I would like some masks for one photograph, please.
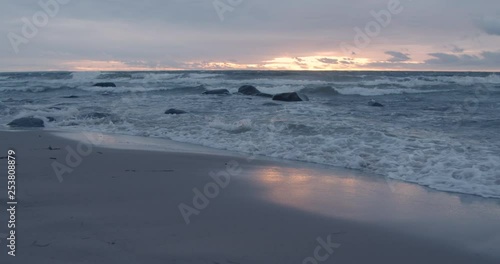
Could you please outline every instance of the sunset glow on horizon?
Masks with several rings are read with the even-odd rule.
[[[144,62],[138,62],[134,65],[127,64],[126,62],[115,60],[106,61],[90,60],[71,61],[62,63],[60,68],[55,68],[50,70],[71,71],[171,71],[194,70],[272,70],[295,71],[372,71],[376,70],[387,71],[416,70],[420,70],[417,66],[425,65],[425,61],[408,61],[404,63],[407,68],[395,67],[387,67],[383,68],[370,65],[388,63],[388,61],[378,61],[367,58],[351,58],[339,56],[326,56],[284,57],[279,57],[264,61],[258,64],[214,61],[212,62],[185,62],[182,67],[176,67],[149,66]],[[24,70],[28,71],[33,69],[26,68]],[[440,70],[430,68],[429,70]],[[488,69],[483,70],[488,72]]]

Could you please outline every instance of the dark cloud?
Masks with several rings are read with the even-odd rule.
[[[455,44],[446,44],[441,47],[447,51],[454,53],[462,53],[466,50],[465,49]]]
[[[392,56],[391,58],[386,61],[393,62],[399,62],[408,61],[412,59],[408,56],[410,54],[401,53],[403,52],[391,51],[386,51],[385,54]]]
[[[479,69],[496,68],[500,68],[500,51],[495,52],[489,51],[484,51],[477,55],[473,55],[463,54],[459,55],[443,53],[434,53],[428,54],[434,58],[425,61],[426,66],[437,66],[449,68]]]
[[[500,36],[500,18],[496,17],[484,17],[479,23],[480,28],[485,32],[491,35],[496,35]]]
[[[337,59],[325,58],[322,58],[318,59],[318,61],[326,64],[339,64],[339,60]]]
[[[479,71],[491,69],[496,69],[500,68],[500,51],[495,52],[489,51],[483,51],[477,55],[461,54],[435,53],[427,54],[433,58],[431,58],[419,63],[397,62],[382,61],[370,63],[362,67],[369,68],[377,68],[394,69],[405,70],[403,69],[412,70],[477,70]]]
[[[355,63],[353,58],[342,58],[344,59],[340,61],[341,64],[348,65],[354,65]]]
[[[426,59],[426,63],[431,64],[444,65],[455,64],[471,63],[479,60],[481,59],[477,56],[473,55],[458,55],[443,53],[430,53],[429,56],[434,57],[434,58],[427,60]]]
[[[296,65],[300,66],[301,68],[306,69],[308,68],[308,65],[303,58],[297,57],[292,58],[294,59]]]
[[[302,63],[304,60],[303,59],[299,57],[296,57],[294,58],[297,63]]]

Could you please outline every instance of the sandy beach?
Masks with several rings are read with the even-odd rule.
[[[105,135],[99,144],[86,149],[76,141],[63,138],[42,130],[18,132],[0,132],[1,151],[6,154],[8,149],[16,150],[18,192],[16,258],[7,257],[4,238],[0,263],[228,263],[482,263],[498,263],[500,256],[498,249],[500,241],[500,206],[497,200],[435,191],[416,185],[371,177],[350,171],[294,162],[265,159],[217,151],[198,151],[179,145],[172,147],[172,151],[158,149],[146,150],[137,147],[138,142],[149,142],[145,139]],[[6,194],[1,195],[2,208],[0,233],[6,233]],[[68,148],[83,153],[80,162],[67,163]],[[55,162],[72,169],[59,179],[53,167]],[[0,173],[0,180],[5,187],[6,173]],[[72,135],[87,143],[81,134]],[[205,197],[196,196],[197,190]],[[169,142],[163,141],[168,150]]]

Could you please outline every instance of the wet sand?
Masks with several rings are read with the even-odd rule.
[[[9,148],[16,150],[17,163],[17,257],[8,257],[4,238],[1,244],[0,263],[9,263],[247,263],[500,263],[500,206],[498,200],[435,191],[412,184],[390,181],[383,178],[351,171],[295,162],[282,161],[218,151],[204,150],[167,142],[151,140],[107,135],[99,140],[99,145],[90,145],[56,136],[43,130],[20,132],[0,132],[0,157],[6,156]],[[0,195],[0,233],[7,233],[6,190]],[[0,186],[6,186],[7,172],[0,174]],[[0,168],[6,172],[6,159],[0,159]],[[54,164],[65,173],[58,175],[54,170]],[[80,158],[66,159],[74,151]],[[87,142],[84,136],[76,134],[75,138]]]

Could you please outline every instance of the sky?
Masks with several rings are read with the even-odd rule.
[[[80,71],[125,70],[226,70],[230,69],[253,70],[422,70],[445,71],[500,71],[500,0],[264,0],[30,0],[0,1],[0,71],[44,71],[57,70]]]

